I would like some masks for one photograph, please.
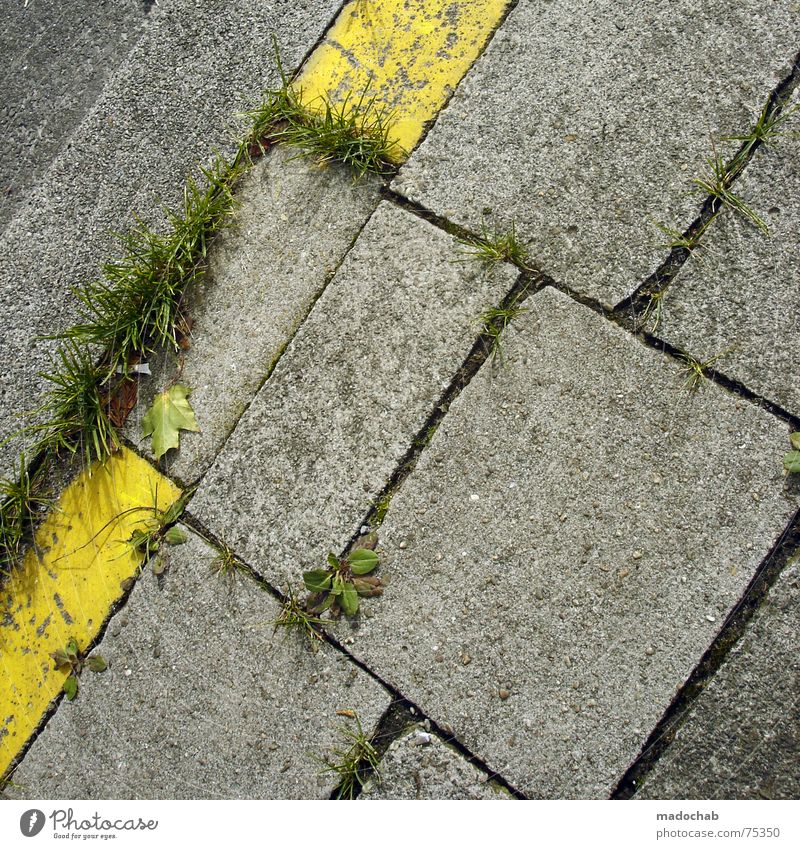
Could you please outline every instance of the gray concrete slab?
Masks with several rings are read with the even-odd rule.
[[[800,616],[800,570],[796,562],[788,567],[771,590],[765,604],[756,614],[743,637],[698,698],[673,741],[646,778],[636,798],[739,799],[800,799],[800,663],[798,659],[797,623]]]
[[[0,112],[0,231],[23,203],[28,191],[94,102],[106,80],[137,42],[147,12],[143,0],[119,0],[115,2],[36,0],[25,2],[6,0],[2,5],[2,29],[0,33],[0,55],[3,61],[0,83],[3,93]]]
[[[426,731],[421,725],[417,725],[392,743],[380,762],[380,779],[372,778],[365,784],[359,800],[419,800],[423,799],[450,800],[508,800],[512,798],[507,792],[469,762],[454,748],[445,744],[439,737]]]
[[[380,531],[383,572],[391,581],[383,597],[369,600],[368,612],[344,638],[352,652],[519,790],[532,797],[607,797],[722,625],[798,503],[781,472],[786,426],[760,410],[708,383],[693,395],[681,387],[683,377],[676,364],[558,292],[548,288],[525,302],[529,309],[506,333],[507,371],[481,370],[452,406],[409,479],[395,496]]]
[[[800,141],[788,135],[778,141],[774,148],[760,148],[735,189],[769,223],[772,237],[768,237],[727,209],[711,227],[694,257],[685,264],[661,302],[661,319],[655,334],[704,361],[725,351],[714,367],[745,384],[750,389],[800,416],[800,385],[795,348],[800,324],[800,253],[796,236],[800,223]]]
[[[85,670],[75,702],[63,701],[16,771],[8,795],[30,798],[325,798],[337,783],[328,775],[321,776],[319,760],[343,745],[339,729],[346,721],[336,710],[355,710],[368,734],[391,703],[389,693],[339,653],[325,645],[313,653],[300,635],[273,634],[272,622],[280,610],[273,598],[243,575],[230,582],[209,572],[215,552],[191,531],[187,544],[169,550],[169,569],[160,581],[148,570],[139,579],[126,606],[114,616],[98,649],[110,667],[100,675]]]
[[[702,172],[711,150],[709,136],[749,129],[774,85],[789,71],[800,40],[800,22],[791,0],[763,4],[757,0],[682,0],[667,4],[652,0],[627,5],[623,13],[615,0],[540,0],[518,4],[393,185],[398,191],[456,222],[480,231],[483,219],[506,227],[516,218],[518,234],[530,244],[532,258],[551,276],[609,305],[624,298],[665,259],[664,236],[648,219],[657,219],[682,231],[699,211],[699,199],[687,196],[690,178]]]
[[[479,330],[477,317],[486,306],[499,302],[513,284],[514,273],[506,266],[488,272],[477,262],[464,262],[456,241],[442,231],[391,204],[381,204],[213,464],[191,504],[192,513],[271,581],[282,586],[287,579],[298,580],[302,571],[323,563],[328,551],[339,551],[353,534],[471,348]]]
[[[30,195],[29,203],[9,224],[0,242],[0,309],[4,318],[0,339],[0,366],[3,376],[0,398],[0,443],[20,428],[19,413],[39,406],[43,383],[36,374],[47,367],[54,344],[35,342],[36,338],[62,329],[75,319],[76,304],[70,287],[97,275],[100,263],[117,255],[110,231],[125,230],[135,212],[154,224],[162,222],[161,203],[178,206],[186,175],[211,156],[214,149],[231,152],[234,114],[257,102],[263,89],[280,84],[271,46],[273,33],[279,42],[287,71],[295,67],[315,42],[339,5],[339,0],[313,0],[298,4],[254,4],[245,0],[201,2],[197,0],[166,0],[151,9],[141,40],[109,80],[97,102]],[[0,474],[13,471],[16,456],[25,441],[17,439],[0,448]]]
[[[193,320],[190,351],[178,357],[171,351],[162,358],[152,379],[141,380],[140,404],[129,420],[128,435],[147,451],[150,440],[142,440],[140,422],[155,393],[177,379],[192,389],[191,400],[202,432],[182,434],[180,450],[164,458],[166,471],[188,482],[198,479],[207,469],[284,348],[294,334],[379,201],[380,180],[371,174],[355,182],[351,170],[337,165],[321,168],[308,159],[298,159],[297,150],[274,147],[244,180],[237,192],[238,206],[235,223],[216,240],[210,252],[208,276],[190,295],[186,309]]]

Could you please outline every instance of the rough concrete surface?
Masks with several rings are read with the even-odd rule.
[[[477,317],[486,306],[499,302],[514,282],[514,273],[506,266],[488,272],[477,262],[464,262],[454,238],[389,203],[382,203],[370,221],[203,480],[191,506],[192,513],[270,581],[282,586],[287,579],[298,581],[302,571],[322,565],[328,551],[339,552],[355,531],[468,353],[479,331]]]
[[[713,367],[796,415],[800,415],[800,384],[796,348],[800,317],[800,249],[796,240],[800,221],[800,141],[787,133],[771,148],[760,147],[742,178],[733,187],[770,225],[769,238],[741,217],[727,210],[712,224],[694,256],[684,266],[662,300],[661,320],[655,334],[704,361],[724,352]],[[786,130],[797,130],[800,118],[789,119]]]
[[[383,596],[364,603],[369,613],[351,631],[353,653],[519,790],[533,797],[607,797],[710,643],[796,507],[797,496],[786,490],[780,462],[786,428],[764,412],[710,385],[688,395],[675,364],[554,290],[545,290],[526,301],[530,310],[506,333],[507,372],[482,369],[452,406],[416,469],[394,498],[381,531],[382,573],[392,581]]]
[[[0,83],[3,95],[0,105],[0,136],[4,140],[0,152],[0,231],[23,202],[29,189],[92,105],[107,78],[137,42],[146,13],[143,0],[72,0],[66,3],[61,0],[6,0],[1,5],[0,56],[3,62]]]
[[[173,352],[164,356],[157,378],[143,381],[139,407],[131,417],[127,433],[135,441],[140,441],[140,421],[157,391],[176,379],[190,387],[201,433],[183,433],[180,450],[166,457],[166,471],[184,481],[194,481],[205,472],[280,354],[335,271],[358,232],[379,202],[379,180],[371,175],[355,181],[350,170],[340,166],[321,167],[307,159],[298,159],[298,150],[274,147],[244,180],[236,195],[239,202],[235,223],[216,240],[211,249],[207,277],[190,295],[187,310],[193,320],[190,352],[177,358]],[[147,439],[139,447],[147,449]]]
[[[788,568],[772,588],[766,602],[749,625],[745,634],[697,700],[673,741],[646,778],[637,798],[735,799],[800,799],[800,663],[798,659],[797,624],[800,618],[800,570],[796,562]]]
[[[420,725],[416,725],[392,743],[380,762],[380,777],[371,779],[365,786],[359,798],[363,800],[418,800],[422,799],[451,800],[510,800],[510,794],[489,780],[488,776],[470,764],[458,751],[447,745],[437,736],[428,732]]]
[[[0,309],[5,319],[0,334],[0,369],[5,377],[0,390],[0,442],[20,428],[19,413],[39,406],[44,383],[36,374],[47,367],[54,343],[37,342],[37,337],[55,333],[74,320],[77,306],[70,287],[95,276],[102,261],[115,257],[117,248],[109,232],[123,230],[133,223],[132,213],[161,225],[161,203],[178,206],[186,174],[210,157],[213,150],[231,151],[234,114],[257,102],[263,89],[280,85],[270,39],[276,34],[287,70],[296,66],[321,33],[339,4],[338,0],[313,0],[289,4],[255,4],[241,0],[166,0],[151,9],[141,39],[109,81],[93,107],[31,194],[29,204],[10,222],[0,242]],[[19,438],[0,448],[0,474],[11,471],[24,441]]]
[[[541,0],[520,3],[503,25],[422,144],[393,184],[397,190],[447,218],[479,231],[483,220],[507,228],[513,219],[538,265],[553,277],[609,305],[624,298],[666,258],[663,235],[649,218],[683,230],[699,212],[701,199],[688,196],[690,178],[703,172],[711,149],[709,137],[749,129],[778,80],[789,72],[800,38],[800,20],[792,0],[763,3],[756,0],[681,0],[671,3],[649,0],[621,7],[616,0]]]
[[[249,579],[238,574],[233,582],[211,574],[210,565],[216,552],[190,531],[187,544],[169,549],[169,569],[161,579],[147,572],[140,577],[126,606],[113,617],[97,650],[110,665],[104,674],[82,673],[77,700],[62,702],[15,772],[9,796],[31,798],[326,798],[337,783],[330,775],[321,776],[319,761],[344,743],[338,730],[345,721],[336,710],[355,710],[368,734],[389,705],[390,697],[377,683],[340,654],[326,645],[314,654],[300,634],[274,634],[271,622],[279,615],[279,604]]]

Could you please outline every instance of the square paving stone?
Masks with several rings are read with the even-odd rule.
[[[507,229],[513,220],[541,269],[577,290],[611,306],[630,293],[665,260],[664,238],[653,219],[683,231],[699,212],[701,199],[689,194],[690,179],[706,170],[705,159],[711,155],[710,138],[749,130],[777,82],[790,72],[800,38],[800,20],[792,0],[763,3],[756,0],[681,0],[669,3],[651,0],[622,5],[614,0],[541,0],[518,4],[393,185],[398,191],[449,219],[479,231],[483,222]]]
[[[689,394],[677,364],[553,289],[546,289],[525,302],[530,311],[515,321],[504,341],[508,370],[482,369],[452,406],[417,467],[393,499],[380,533],[381,572],[391,580],[382,598],[364,600],[364,614],[346,639],[353,653],[515,787],[531,797],[607,797],[709,645],[798,504],[781,471],[786,426],[758,408],[709,384]]]

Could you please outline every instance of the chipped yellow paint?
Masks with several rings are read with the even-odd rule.
[[[352,0],[343,9],[322,43],[310,56],[296,82],[302,90],[302,99],[309,108],[326,96],[336,104],[357,102],[365,93],[367,101],[375,96],[374,107],[392,112],[391,135],[402,149],[395,158],[400,161],[416,146],[428,122],[434,118],[481,51],[501,19],[509,0]]]
[[[84,470],[66,489],[36,534],[36,551],[30,551],[22,565],[0,589],[0,772],[1,776],[31,736],[52,700],[59,694],[68,673],[56,670],[49,654],[65,646],[70,637],[75,638],[81,651],[96,638],[114,603],[124,594],[124,582],[136,576],[142,558],[126,543],[133,530],[153,527],[156,509],[164,511],[180,497],[180,490],[135,454],[125,449],[90,474]]]

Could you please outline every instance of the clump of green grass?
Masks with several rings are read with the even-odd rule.
[[[211,562],[210,567],[212,574],[224,579],[232,580],[240,566],[239,562],[234,553],[228,546],[223,544],[218,550]]]
[[[637,326],[637,330],[645,330],[651,321],[652,325],[650,332],[655,333],[660,323],[662,314],[663,302],[668,290],[663,289],[649,295],[645,309],[638,322]]]
[[[326,624],[324,620],[309,613],[290,587],[281,608],[278,618],[272,623],[274,627],[273,633],[282,628],[288,631],[297,631],[316,645],[324,639],[319,629]]]
[[[715,219],[719,212],[714,212],[709,217],[701,226],[696,229],[683,233],[657,220],[651,219],[653,224],[667,237],[667,241],[661,244],[662,247],[671,249],[676,248],[684,249],[692,255],[697,247],[701,247],[701,239]]]
[[[31,537],[40,511],[50,504],[50,499],[41,491],[40,474],[29,472],[24,453],[20,458],[20,476],[15,480],[8,478],[0,479],[0,575],[7,574],[21,563],[26,543]]]
[[[459,243],[465,246],[464,253],[471,259],[476,259],[490,268],[500,262],[510,262],[522,268],[528,268],[528,249],[517,236],[515,224],[513,221],[509,230],[489,229],[484,225],[480,236],[471,236],[459,238]]]
[[[729,208],[751,222],[766,235],[770,234],[769,229],[765,221],[737,194],[730,189],[731,183],[737,173],[736,159],[730,166],[726,164],[721,155],[714,148],[712,157],[706,160],[710,170],[705,176],[692,178],[692,182],[695,187],[695,191],[712,197],[719,203]]]
[[[731,352],[733,348],[729,348],[724,351],[718,353],[705,361],[699,361],[690,354],[686,352],[680,352],[680,357],[684,363],[682,371],[686,376],[683,386],[691,392],[697,391],[702,384],[703,379],[707,376],[708,371],[714,363]]]
[[[52,371],[39,374],[51,384],[44,403],[38,412],[45,416],[45,421],[28,429],[40,434],[35,444],[34,453],[55,454],[64,449],[72,454],[80,451],[87,465],[94,460],[103,461],[119,447],[119,439],[109,414],[110,396],[117,378],[106,366],[95,361],[90,350],[71,340],[59,349],[54,359]]]
[[[376,107],[374,98],[367,100],[363,94],[355,103],[348,96],[339,104],[322,97],[308,106],[289,111],[284,117],[284,122],[273,134],[273,140],[299,147],[321,164],[337,161],[349,166],[360,176],[370,173],[382,173],[392,167],[392,162],[401,152],[391,134],[392,113]]]
[[[778,139],[792,133],[783,129],[785,122],[800,109],[800,104],[796,104],[788,109],[784,109],[771,103],[767,103],[762,110],[756,123],[750,133],[742,135],[731,135],[723,137],[722,141],[742,141],[742,147],[732,163],[731,171],[737,174],[741,172],[755,146],[761,144],[768,146],[774,145]]]
[[[360,719],[356,713],[352,712],[356,725],[355,729],[346,725],[339,728],[347,748],[334,749],[331,756],[324,759],[324,768],[321,774],[334,773],[340,779],[333,795],[338,799],[354,799],[361,789],[370,775],[379,775],[379,757],[377,751],[364,733]]]
[[[505,306],[489,307],[482,312],[479,318],[482,334],[488,338],[489,354],[492,360],[493,364],[497,361],[503,364],[504,360],[502,341],[503,333],[511,322],[518,316],[529,311],[515,301]]]

